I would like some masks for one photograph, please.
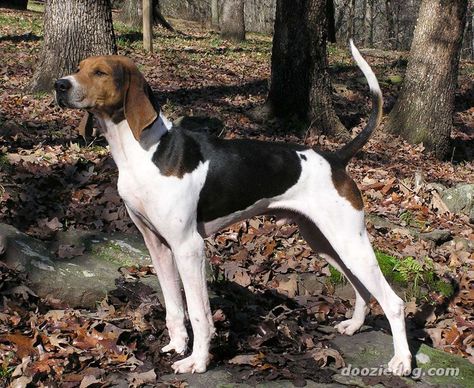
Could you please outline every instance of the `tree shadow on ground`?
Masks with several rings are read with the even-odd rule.
[[[8,35],[0,36],[0,42],[7,41],[9,41],[15,43],[27,41],[38,41],[43,40],[43,37],[32,33],[25,33],[27,34],[17,35]]]

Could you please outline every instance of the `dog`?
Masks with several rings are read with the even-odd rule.
[[[368,81],[372,98],[372,111],[366,127],[351,141],[334,153],[320,152],[303,145],[246,140],[225,140],[173,126],[162,113],[145,79],[131,60],[122,56],[97,56],[83,60],[74,74],[58,79],[54,84],[57,103],[62,107],[82,109],[95,116],[119,171],[118,190],[131,218],[141,232],[152,259],[163,292],[166,309],[166,324],[171,341],[161,351],[183,354],[187,348],[188,335],[185,326],[185,311],[180,285],[182,281],[194,337],[191,355],[172,364],[175,373],[205,372],[209,362],[209,348],[214,329],[206,283],[204,238],[233,223],[261,214],[272,214],[278,219],[296,222],[302,235],[314,251],[345,275],[354,287],[356,299],[352,318],[336,324],[339,333],[351,335],[361,327],[367,313],[367,303],[371,294],[377,299],[389,320],[394,340],[394,355],[388,364],[389,370],[398,375],[408,375],[411,370],[411,356],[407,341],[404,317],[404,304],[387,283],[379,267],[365,228],[362,197],[355,183],[346,172],[347,163],[361,149],[382,119],[382,94],[376,77],[351,40],[352,55]],[[82,128],[91,122],[89,117],[82,121]]]

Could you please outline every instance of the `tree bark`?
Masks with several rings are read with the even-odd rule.
[[[387,31],[386,35],[388,43],[388,48],[397,50],[396,49],[398,48],[397,42],[395,38],[395,28],[394,11],[393,7],[392,0],[385,0],[385,11],[386,25],[387,23],[386,30]]]
[[[235,41],[237,42],[245,40],[245,28],[244,5],[244,0],[223,0],[221,18],[220,22],[221,36],[222,38]]]
[[[219,27],[219,1],[217,0],[211,0],[211,26],[215,28],[218,27]]]
[[[275,117],[288,117],[295,116],[300,119],[311,123],[310,134],[324,133],[347,140],[349,136],[347,131],[336,116],[332,103],[332,91],[328,69],[326,46],[327,36],[326,13],[326,0],[307,0],[295,2],[290,0],[277,0],[277,6],[272,55],[271,78],[270,90],[266,104]]]
[[[142,29],[143,23],[142,0],[125,0],[122,6],[120,11],[119,18],[122,22],[131,27],[140,30]],[[173,32],[176,32],[172,25],[170,24],[162,14],[159,0],[152,0],[152,21],[153,25],[159,25]]]
[[[349,3],[348,23],[347,32],[347,41],[350,39],[354,39],[355,23],[355,0],[350,0]]]
[[[143,21],[142,6],[142,0],[125,0],[120,10],[119,19],[125,24],[129,26],[138,30],[141,30]]]
[[[143,7],[142,5],[143,13],[143,46],[145,51],[149,52],[153,52],[153,44],[152,21],[152,0],[143,0]]]
[[[48,0],[45,7],[44,20],[44,42],[30,87],[33,92],[48,91],[52,89],[54,80],[74,71],[80,61],[88,56],[113,54],[117,52],[112,22],[112,16],[109,0]]]
[[[444,158],[449,151],[454,105],[454,99],[458,70],[460,51],[467,10],[467,0],[423,0],[420,7],[418,21],[415,30],[406,73],[402,91],[389,117],[386,130],[392,133],[400,135],[412,144],[423,143],[426,149],[433,152],[438,158]]]

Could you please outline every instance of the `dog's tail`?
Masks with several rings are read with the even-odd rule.
[[[367,142],[375,129],[381,123],[383,103],[382,93],[377,79],[371,68],[362,56],[351,39],[350,41],[351,51],[354,59],[366,78],[372,95],[372,111],[367,124],[363,130],[351,141],[335,153],[340,162],[345,166],[349,161]]]

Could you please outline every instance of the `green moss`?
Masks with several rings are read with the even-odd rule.
[[[337,285],[344,284],[345,280],[344,276],[335,268],[333,266],[329,265],[330,276],[329,279],[330,283]]]
[[[454,288],[452,284],[443,280],[436,280],[438,281],[434,281],[433,286],[434,291],[438,292],[444,296],[448,298],[452,296],[454,293]]]
[[[2,168],[6,168],[10,167],[10,163],[6,154],[2,153],[0,153],[0,169]]]
[[[420,362],[418,366],[424,371],[433,370],[444,370],[446,376],[430,376],[424,375],[423,380],[425,380],[432,384],[435,384],[440,386],[444,385],[460,387],[471,387],[474,380],[474,367],[469,361],[458,356],[451,355],[439,350],[427,346],[422,344],[418,352],[429,356],[429,362],[422,364]]]
[[[41,13],[45,12],[44,11],[44,4],[37,1],[34,1],[30,0],[28,3],[27,9],[30,11]]]
[[[454,293],[454,289],[451,283],[441,279],[434,273],[432,261],[427,257],[422,263],[411,257],[400,259],[380,251],[375,251],[377,260],[383,274],[387,280],[393,284],[396,284],[404,288],[408,300],[412,297],[421,298],[425,297],[427,292],[432,291],[439,293],[446,297],[450,297]],[[338,285],[344,283],[345,278],[338,270],[331,266],[329,266],[330,275],[329,280],[331,284]]]
[[[400,84],[403,82],[403,77],[400,75],[389,75],[387,78],[388,82],[395,85]]]

